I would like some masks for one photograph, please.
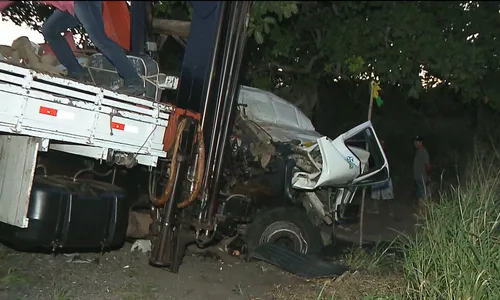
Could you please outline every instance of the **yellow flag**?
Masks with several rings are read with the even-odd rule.
[[[382,90],[377,82],[373,81],[371,81],[371,87],[372,99],[374,99],[378,107],[380,107],[382,106],[384,102],[383,101],[379,95],[379,91],[381,91]]]
[[[378,83],[374,81],[371,81],[372,97],[376,99],[377,98],[379,97],[379,91],[381,91],[381,89]]]

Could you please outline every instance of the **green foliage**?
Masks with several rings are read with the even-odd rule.
[[[249,38],[246,59],[248,79],[259,87],[265,87],[306,85],[315,88],[312,83],[337,79],[349,80],[377,76],[384,83],[399,85],[407,91],[409,97],[417,98],[424,88],[420,77],[433,84],[438,78],[466,99],[483,99],[486,95],[494,108],[500,104],[500,88],[498,84],[500,63],[496,53],[500,45],[500,34],[499,1],[449,1],[445,2],[415,1],[253,1],[248,30]],[[37,30],[51,9],[46,6],[27,4],[25,0],[7,9],[3,15],[18,24],[24,23]],[[188,1],[155,1],[154,12],[155,17],[189,20],[192,10]],[[422,68],[426,70],[427,74],[421,75]]]
[[[11,20],[15,24],[19,26],[24,25],[36,31],[41,32],[43,24],[48,17],[54,12],[54,8],[52,6],[40,4],[36,1],[16,1],[6,8],[2,13],[2,20]],[[75,34],[81,34],[81,41],[76,41],[78,46],[85,43],[89,44],[90,42],[82,27],[78,27],[71,30]]]
[[[354,56],[347,58],[345,62],[347,66],[348,70],[351,74],[359,74],[364,70],[365,66],[365,62],[363,58],[359,56]]]
[[[407,284],[407,298],[412,299],[495,299],[500,293],[500,207],[498,202],[499,184],[498,170],[494,168],[490,158],[493,151],[488,151],[486,156],[488,160],[483,163],[477,163],[472,167],[470,176],[464,185],[443,198],[440,203],[433,203],[428,205],[423,225],[416,238],[409,239],[404,245],[403,249],[405,254],[404,271]]]
[[[264,36],[269,34],[274,26],[285,19],[287,19],[298,12],[296,1],[256,1],[252,3],[250,15],[250,20],[248,28],[248,35],[253,37],[258,44],[262,44],[264,41]],[[170,18],[180,20],[189,20],[192,12],[192,8],[189,4],[189,1],[157,1],[154,5],[153,9],[155,17],[166,18]]]
[[[189,1],[156,1],[153,6],[153,16],[160,18],[168,19],[185,20],[183,21],[189,20],[192,12],[192,8],[189,4]]]
[[[252,3],[250,14],[250,20],[248,28],[248,35],[253,36],[257,44],[264,44],[264,36],[265,36],[270,34],[274,26],[285,19],[287,19],[298,13],[298,9],[296,1],[256,1]]]
[[[44,21],[50,16],[54,9],[50,6],[44,5],[34,1],[16,1],[16,2],[7,7],[2,13],[2,20],[10,19],[14,24],[19,25],[27,25],[28,27],[38,31],[40,31]]]
[[[420,73],[423,67],[427,72],[423,79],[431,81],[439,78],[462,95],[464,99],[473,99],[482,98],[484,94],[495,95],[500,93],[491,79],[500,67],[495,50],[500,46],[498,2],[473,2],[465,9],[463,3],[458,1],[442,2],[416,1],[366,1],[318,2],[301,2],[298,6],[299,11],[289,19],[281,21],[269,34],[269,38],[258,48],[261,60],[271,61],[273,66],[287,66],[285,73],[294,73],[290,70],[303,70],[313,62],[309,72],[295,72],[295,74],[276,77],[276,71],[261,63],[260,70],[254,70],[254,77],[264,76],[273,80],[281,80],[290,86],[305,80],[317,80],[321,78],[338,78],[349,79],[373,74],[380,77],[381,81],[404,86],[410,97],[417,98],[423,88]],[[477,38],[470,38],[478,33]]]

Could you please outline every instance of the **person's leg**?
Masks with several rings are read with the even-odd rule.
[[[63,32],[71,28],[73,28],[79,25],[79,21],[73,16],[70,13],[57,10],[46,20],[47,21],[43,24],[42,31],[44,38],[49,44],[60,63],[66,67],[68,73],[68,77],[79,79],[85,75],[86,73],[84,69],[79,63],[70,47],[65,39],[61,34]]]
[[[393,218],[393,219],[398,220],[398,219],[395,213],[395,206],[394,199],[389,199],[385,201],[387,201],[387,205],[388,215]]]
[[[425,186],[424,183],[420,180],[416,181],[415,180],[416,186],[417,193],[416,191],[417,197],[417,206],[418,214],[422,215],[425,204],[426,196]]]
[[[415,197],[413,201],[413,208],[415,212],[413,213],[413,217],[418,218],[419,205],[420,199],[420,194],[419,185],[417,180],[414,180],[414,195]]]
[[[416,202],[417,206],[420,200],[423,196],[423,194],[421,190],[419,181],[417,180],[415,180],[414,182],[415,200],[415,204]]]
[[[379,211],[378,200],[379,202],[381,198],[381,194],[380,191],[373,187],[372,186],[371,195],[371,208],[366,211],[369,213],[377,214]]]
[[[386,199],[384,202],[385,207],[384,216],[387,217],[388,220],[391,219],[396,222],[400,222],[401,220],[397,213],[398,213],[394,198],[390,199]]]
[[[118,92],[136,95],[142,95],[145,91],[144,84],[142,80],[120,46],[106,35],[104,27],[104,23],[102,15],[102,1],[75,1],[75,14],[84,27],[90,38],[96,47],[101,50],[103,54],[107,57],[117,70],[118,74],[124,79],[124,87],[116,91]]]
[[[371,208],[367,210],[368,213],[373,214],[378,214],[379,212],[379,205],[378,201],[380,201],[379,199],[371,198],[372,202]]]
[[[387,217],[393,217],[394,215],[393,211],[392,210],[392,202],[394,197],[392,189],[392,184],[391,186],[390,181],[386,188],[382,191],[381,202],[381,212],[384,217],[385,218],[390,219]]]
[[[390,217],[394,217],[395,219],[394,202],[394,198],[395,200],[392,180],[391,178],[388,183],[387,189],[386,192],[386,198],[385,196],[387,203],[388,213]]]

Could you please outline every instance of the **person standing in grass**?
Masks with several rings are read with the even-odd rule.
[[[389,180],[383,183],[378,184],[371,187],[371,198],[373,202],[373,208],[367,212],[377,214],[379,213],[379,202],[383,201],[385,206],[388,208],[388,212],[389,216],[394,217],[394,211],[393,204],[394,198],[393,185],[390,177]]]
[[[429,195],[429,186],[431,179],[430,173],[431,169],[429,153],[423,144],[423,140],[420,136],[416,136],[413,140],[414,146],[416,150],[413,162],[413,176],[415,187],[416,196],[418,203],[418,207],[421,209],[425,200],[427,200]]]
[[[387,208],[389,216],[394,217],[394,208],[393,206],[394,196],[392,180],[390,177],[389,180],[385,182],[378,184],[372,186],[371,189],[372,209],[368,211],[368,213],[379,214],[379,202],[383,201],[384,205],[383,206]],[[381,145],[383,150],[385,151],[385,145],[384,141],[381,141]]]

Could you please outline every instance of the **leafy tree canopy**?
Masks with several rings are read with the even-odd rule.
[[[417,97],[423,88],[422,79],[429,85],[446,84],[462,95],[464,99],[489,99],[492,105],[500,104],[500,97],[496,100],[500,63],[496,51],[500,45],[500,1],[492,1],[344,1],[255,1],[252,6],[248,32],[249,36],[247,61],[249,77],[255,86],[273,90],[277,89],[292,96],[307,95],[311,98],[305,113],[314,105],[313,91],[319,82],[341,80],[366,79],[377,76],[383,84],[393,84],[405,89],[410,97]],[[40,23],[50,11],[47,7],[27,5],[23,3],[8,8],[4,15],[17,24],[23,23],[39,30]],[[190,7],[187,1],[155,1],[154,12],[155,16],[189,21]]]
[[[264,32],[266,40],[254,39],[260,45],[254,53],[254,79],[261,86],[266,78],[274,78],[273,85],[281,81],[292,88],[298,82],[316,82],[322,79],[335,80],[377,76],[383,82],[401,86],[407,90],[410,97],[417,97],[422,88],[422,78],[431,85],[441,81],[463,95],[465,99],[475,99],[495,95],[495,80],[498,76],[499,61],[496,51],[500,45],[499,29],[499,1],[462,2],[458,1],[441,2],[419,1],[343,1],[339,2],[321,1],[298,2],[299,12],[275,26],[268,32]]]

